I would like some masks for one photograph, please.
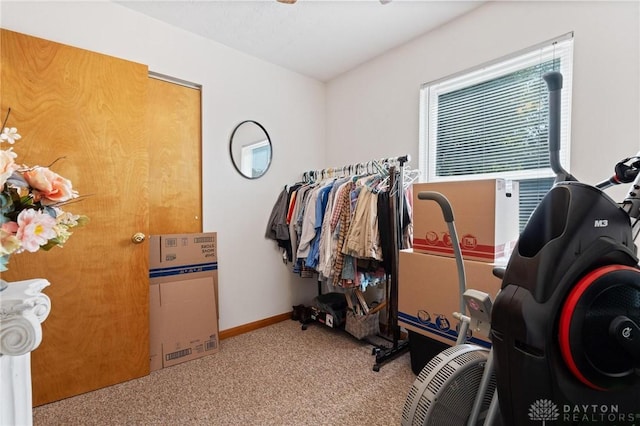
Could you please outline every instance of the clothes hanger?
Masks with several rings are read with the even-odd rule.
[[[409,185],[413,184],[420,176],[420,171],[416,169],[409,169],[405,168],[404,173],[403,179],[404,189],[408,188]]]

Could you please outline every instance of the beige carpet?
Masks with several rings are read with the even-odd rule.
[[[372,370],[375,359],[370,345],[357,341],[344,332],[336,331],[314,323],[304,332],[297,321],[287,321],[221,341],[219,353],[158,371],[142,378],[35,408],[33,425],[329,425],[399,425],[405,399],[415,377],[411,370],[408,352],[382,365],[379,373]]]

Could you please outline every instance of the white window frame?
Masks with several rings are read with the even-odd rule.
[[[560,162],[566,170],[570,172],[570,130],[573,57],[573,32],[564,35],[472,69],[455,74],[436,81],[423,84],[420,90],[419,168],[425,172],[421,180],[431,182],[491,179],[495,178],[522,179],[553,177],[554,175],[550,168],[546,168],[504,172],[449,176],[437,176],[436,171],[437,127],[437,103],[438,95],[443,94],[506,75],[515,71],[539,64],[555,58],[562,58],[559,71],[563,74],[563,88],[561,94],[561,113],[562,111]]]
[[[253,176],[253,170],[255,158],[255,151],[261,148],[263,148],[269,145],[269,139],[264,139],[259,141],[243,146],[241,150],[241,167],[242,173],[246,176]]]

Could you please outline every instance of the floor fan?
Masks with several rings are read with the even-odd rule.
[[[488,360],[489,350],[470,344],[461,344],[449,348],[437,355],[426,365],[413,384],[408,396],[403,413],[402,425],[427,425],[458,426],[466,424],[475,402]],[[483,396],[481,403],[481,413],[486,412],[490,406],[495,387],[495,378],[492,379],[487,391]],[[483,421],[481,415],[478,420]]]

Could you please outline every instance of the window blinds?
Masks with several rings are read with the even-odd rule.
[[[560,160],[564,168],[569,170],[572,69],[572,33],[494,62],[441,80],[423,85],[421,89],[421,107],[423,123],[421,147],[421,168],[427,169],[427,181],[465,180],[499,178],[520,180],[521,216],[528,216],[544,193],[548,190],[553,179],[537,180],[554,177],[549,165],[548,138],[548,90],[541,76],[548,71],[557,70],[563,74]],[[537,181],[525,183],[528,178]]]

